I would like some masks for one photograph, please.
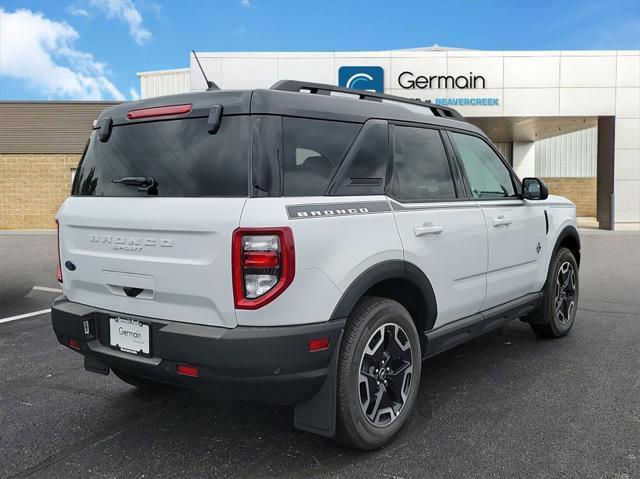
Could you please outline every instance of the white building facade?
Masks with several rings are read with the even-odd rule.
[[[197,53],[207,77],[223,89],[268,88],[280,79],[292,79],[375,90],[394,95],[421,99],[452,106],[486,132],[510,161],[520,177],[540,175],[560,188],[582,188],[579,178],[590,178],[595,208],[585,208],[586,216],[596,216],[601,227],[621,229],[636,228],[640,221],[640,51],[485,51],[432,48],[368,52],[351,52]],[[207,85],[192,53],[188,88],[173,77],[186,74],[184,70],[162,72],[140,73],[143,97],[156,96],[153,91],[168,93],[203,90]],[[156,84],[153,88],[148,87],[151,73]],[[585,194],[574,192],[578,199]]]

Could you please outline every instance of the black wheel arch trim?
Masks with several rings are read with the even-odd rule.
[[[330,319],[344,318],[348,317],[360,299],[364,296],[367,291],[377,284],[385,280],[398,279],[408,280],[416,289],[420,297],[426,320],[422,331],[418,331],[420,335],[434,326],[437,316],[437,303],[433,288],[428,278],[420,268],[413,264],[404,260],[387,260],[370,267],[359,275],[345,291],[333,311]]]
[[[554,257],[559,249],[561,244],[566,237],[572,237],[576,241],[578,248],[578,254],[576,258],[576,262],[579,268],[580,264],[580,259],[581,243],[579,234],[576,228],[572,225],[566,225],[561,231],[558,235],[555,242],[554,248],[550,257],[549,264],[549,268]]]

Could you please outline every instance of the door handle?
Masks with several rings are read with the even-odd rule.
[[[503,225],[508,225],[512,223],[512,220],[502,215],[498,216],[493,218],[493,226],[496,227]]]
[[[414,227],[414,233],[416,237],[425,235],[430,234],[436,235],[437,234],[441,234],[444,230],[443,226],[433,224],[432,221],[421,226]]]

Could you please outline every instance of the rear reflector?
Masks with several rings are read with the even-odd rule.
[[[127,118],[131,120],[144,118],[177,115],[182,115],[190,113],[192,109],[192,104],[184,104],[178,105],[156,107],[136,110],[132,110],[127,113]]]
[[[199,376],[199,373],[197,368],[196,367],[183,364],[178,364],[176,367],[176,373],[185,376],[194,377],[194,378]]]
[[[330,337],[326,337],[322,338],[316,338],[309,340],[308,346],[309,352],[314,352],[323,351],[329,349],[330,341]]]
[[[68,341],[68,346],[73,349],[76,350],[80,350],[80,341],[74,338],[69,338]]]
[[[261,253],[255,252],[248,252],[244,254],[244,262],[243,266],[246,268],[275,268],[279,266],[279,257],[277,252],[273,251],[266,251]]]

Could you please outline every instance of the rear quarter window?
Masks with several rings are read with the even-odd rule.
[[[207,118],[197,118],[139,123],[114,127],[109,140],[103,144],[97,137],[98,130],[94,130],[74,180],[72,194],[78,196],[108,196],[112,197],[145,196],[150,193],[134,187],[112,182],[125,177],[152,177],[157,183],[157,195],[167,197],[243,197],[248,195],[249,146],[250,125],[249,116],[224,116],[218,132],[212,135],[207,132]]]

